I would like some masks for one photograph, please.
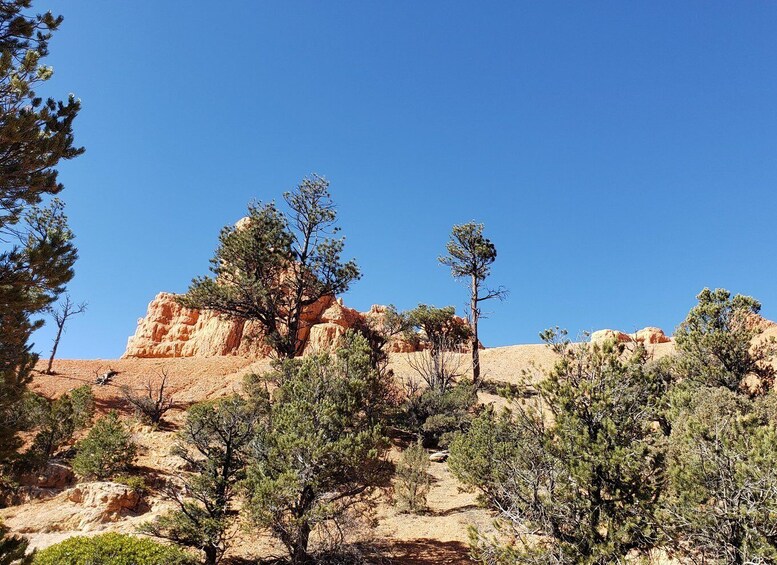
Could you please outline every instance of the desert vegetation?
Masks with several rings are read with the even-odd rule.
[[[777,346],[756,299],[720,289],[703,289],[661,356],[650,341],[613,332],[602,339],[572,342],[561,328],[540,333],[550,363],[510,366],[497,381],[485,372],[479,335],[483,302],[507,297],[506,288],[486,286],[498,251],[480,223],[454,224],[440,262],[469,287],[465,319],[452,307],[423,304],[404,312],[391,306],[356,315],[336,299],[362,277],[355,260],[347,259],[328,180],[314,173],[282,196],[282,204],[252,202],[244,219],[221,229],[209,276],[196,277],[175,306],[251,324],[271,358],[238,366],[242,380],[191,393],[162,367],[155,377],[114,384],[123,375],[112,368],[94,383],[64,382],[64,360],[53,362],[68,319],[86,310],[66,294],[78,254],[60,199],[59,163],[82,154],[72,134],[80,100],[44,100],[34,91],[52,76],[44,62],[50,39],[63,19],[50,13],[33,15],[30,0],[0,0],[0,463],[0,507],[21,507],[49,500],[52,514],[59,506],[92,504],[88,519],[62,519],[43,534],[61,534],[98,522],[101,534],[52,540],[36,552],[23,534],[0,523],[0,564],[73,564],[370,563],[403,562],[375,531],[382,516],[406,522],[445,518],[448,511],[469,525],[469,547],[454,554],[434,554],[410,563],[450,562],[602,565],[616,563],[768,564],[777,562],[777,395],[774,388]],[[434,507],[433,494],[448,472],[452,488],[476,494],[478,503],[442,510]],[[52,314],[58,330],[47,366],[40,365],[31,338],[45,314]],[[306,350],[315,320],[324,327],[315,346]],[[223,374],[189,379],[218,381]]]
[[[677,332],[677,353],[657,361],[651,359],[643,345],[630,346],[610,340],[600,344],[571,344],[562,332],[548,331],[542,336],[559,357],[556,366],[538,386],[536,399],[513,402],[512,408],[501,411],[488,410],[477,417],[468,431],[454,438],[449,465],[457,476],[480,492],[483,502],[499,513],[500,535],[488,538],[473,530],[473,552],[477,560],[490,563],[609,563],[649,556],[658,549],[684,562],[721,563],[768,563],[774,560],[774,455],[773,374],[774,340],[760,338],[758,302],[749,297],[705,289]]]

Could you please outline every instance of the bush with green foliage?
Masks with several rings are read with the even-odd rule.
[[[189,409],[185,423],[179,434],[179,440],[171,452],[186,461],[192,471],[183,477],[184,489],[167,488],[168,495],[178,504],[178,509],[165,513],[152,522],[144,524],[140,529],[145,533],[170,540],[182,545],[199,549],[205,553],[205,564],[213,565],[219,561],[227,549],[229,540],[228,531],[236,516],[229,510],[237,483],[243,479],[248,447],[258,420],[267,410],[256,411],[258,404],[246,402],[243,398],[235,396],[215,401],[198,404]]]
[[[639,345],[628,351],[623,344],[571,344],[562,333],[547,331],[542,337],[560,357],[554,368],[538,386],[538,398],[514,404],[513,410],[499,415],[490,409],[479,415],[467,433],[457,436],[451,445],[450,468],[461,481],[480,490],[486,503],[499,512],[501,523],[515,540],[507,545],[477,536],[474,550],[479,559],[489,563],[558,563],[601,564],[617,562],[631,552],[645,552],[663,542],[656,516],[658,498],[663,488],[662,470],[666,439],[657,423],[669,383],[664,372],[652,370],[646,350]]]
[[[135,458],[137,449],[130,432],[122,422],[116,412],[112,411],[104,417],[97,421],[87,436],[76,445],[76,454],[73,460],[73,469],[81,478],[104,480],[128,469],[132,464]]]
[[[669,488],[663,502],[664,521],[671,533],[674,550],[687,559],[696,559],[708,563],[771,563],[777,561],[777,454],[777,427],[760,413],[752,399],[722,387],[700,387],[674,421],[668,456]]]
[[[777,462],[777,422],[775,409],[774,371],[770,363],[777,350],[773,341],[762,338],[763,327],[757,315],[761,305],[751,297],[731,294],[724,289],[704,290],[697,296],[698,302],[677,330],[677,355],[666,363],[679,379],[671,393],[668,413],[671,430],[666,469],[668,485],[662,500],[662,513],[673,551],[682,558],[710,563],[769,563],[777,560],[777,478],[774,472]]]
[[[449,387],[443,391],[432,389],[424,389],[418,393],[409,395],[403,404],[400,416],[400,423],[403,428],[417,435],[425,447],[447,447],[454,434],[467,430],[477,411],[477,392],[470,381],[463,381]]]
[[[245,507],[253,524],[269,530],[285,545],[292,563],[307,563],[311,557],[311,534],[341,520],[362,502],[366,503],[372,488],[388,479],[388,469],[384,455],[388,445],[380,423],[364,408],[380,406],[386,400],[378,397],[385,389],[379,384],[383,376],[371,365],[369,344],[363,336],[351,334],[336,355],[319,355],[284,361],[268,376],[277,386],[273,392],[267,416],[257,428],[245,483],[247,500]],[[343,532],[336,528],[331,532]]]
[[[438,308],[421,304],[416,308],[407,312],[404,316],[415,337],[421,341],[423,348],[421,352],[408,355],[408,363],[415,374],[404,381],[405,397],[398,419],[399,427],[417,435],[426,447],[445,446],[453,433],[465,430],[471,419],[477,403],[476,390],[470,381],[457,382],[462,375],[462,350],[470,336],[470,328],[455,316],[454,307]]]
[[[770,389],[774,383],[775,371],[770,361],[777,353],[777,345],[773,339],[753,341],[764,331],[759,323],[760,303],[752,297],[740,295],[733,296],[725,289],[711,290],[705,287],[697,297],[698,303],[675,331],[675,341],[678,352],[677,367],[683,377],[711,387],[723,386],[735,392],[747,385],[746,378],[755,378],[752,389],[762,393]]]
[[[91,537],[81,536],[72,537],[39,552],[35,556],[33,563],[38,565],[195,565],[198,561],[177,547],[165,545],[146,538],[116,533],[107,533]]]
[[[420,442],[415,442],[403,451],[397,466],[396,473],[395,501],[400,510],[413,513],[420,513],[426,509],[427,496],[430,486],[430,478],[428,472],[430,464],[429,456]]]
[[[37,422],[38,431],[24,461],[25,465],[39,468],[46,465],[53,455],[71,440],[75,431],[86,427],[90,424],[94,414],[94,398],[89,385],[83,385],[65,394],[52,402],[40,397],[31,400],[27,405],[30,412],[29,417]]]

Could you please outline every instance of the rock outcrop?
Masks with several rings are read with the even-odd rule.
[[[141,495],[136,491],[124,485],[111,482],[92,482],[80,484],[63,492],[52,499],[35,504],[19,506],[16,512],[7,516],[5,521],[15,532],[26,533],[69,531],[89,532],[103,529],[106,523],[116,522],[126,515],[137,512],[141,504]]]
[[[590,339],[593,343],[612,340],[619,342],[636,342],[650,344],[666,343],[671,341],[670,337],[666,336],[662,329],[655,327],[647,327],[630,334],[616,330],[608,329],[599,330],[592,333]]]
[[[123,358],[157,358],[235,356],[259,358],[268,356],[272,350],[265,342],[261,326],[256,322],[225,317],[211,311],[203,311],[184,307],[177,302],[175,294],[162,292],[149,304],[146,316],[138,320],[138,324],[135,334],[129,338]],[[304,353],[333,350],[340,338],[347,330],[367,323],[378,324],[387,311],[383,306],[373,306],[367,313],[361,313],[344,305],[341,300],[326,296],[304,310],[302,318],[303,324],[298,337],[304,343]],[[389,340],[388,351],[410,352],[419,349],[417,344],[396,337]]]
[[[251,322],[224,318],[213,312],[187,308],[180,305],[172,293],[159,293],[149,305],[146,316],[138,320],[138,324],[135,334],[129,338],[124,357],[159,358],[232,355],[262,356],[269,353],[269,349],[260,337],[254,340],[249,338],[258,332]]]

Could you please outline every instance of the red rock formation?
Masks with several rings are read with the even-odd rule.
[[[181,306],[172,293],[159,293],[149,305],[146,316],[138,320],[138,324],[135,334],[130,337],[123,357],[158,358],[181,357],[209,357],[231,355],[256,358],[268,356],[273,350],[264,342],[264,334],[258,322],[241,320],[222,316],[212,311],[202,311]],[[329,297],[325,297],[305,309],[302,317],[303,325],[298,335],[305,345],[304,352],[329,351],[335,347],[339,339],[348,329],[364,323],[369,319],[373,322],[386,312],[385,307],[373,306],[369,312],[363,314],[343,305],[342,301]],[[418,347],[400,338],[393,338],[389,344],[389,351],[415,351]]]

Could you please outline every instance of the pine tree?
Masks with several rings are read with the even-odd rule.
[[[735,393],[749,387],[745,380],[749,377],[754,379],[750,387],[751,392],[764,393],[772,387],[775,377],[775,370],[770,361],[777,352],[777,345],[774,338],[764,340],[759,338],[763,331],[759,323],[760,302],[751,297],[738,294],[732,297],[729,291],[722,289],[711,290],[705,287],[697,296],[698,303],[690,311],[675,333],[675,341],[680,355],[678,359],[679,369],[685,378],[710,387],[724,386]]]
[[[761,305],[752,297],[732,294],[724,289],[704,289],[697,297],[698,303],[690,311],[676,332],[677,355],[666,364],[677,374],[678,380],[670,396],[669,412],[671,431],[667,461],[668,489],[662,501],[663,521],[671,535],[672,549],[684,558],[711,563],[771,563],[777,559],[777,476],[774,472],[777,456],[774,446],[777,439],[777,397],[775,393],[773,360],[777,350],[773,339],[765,339],[758,314]]]
[[[345,240],[328,237],[340,229],[335,227],[336,211],[329,194],[329,181],[315,175],[306,179],[294,190],[283,195],[289,211],[284,214],[273,204],[251,204],[248,209],[248,217],[237,226],[228,226],[222,229],[215,257],[211,260],[214,277],[200,277],[193,281],[188,292],[180,301],[188,307],[212,310],[233,317],[258,321],[265,330],[266,340],[280,357],[289,359],[301,353],[304,342],[301,338],[307,328],[303,311],[323,297],[344,292],[361,276],[355,262],[340,260]]]
[[[497,253],[494,244],[488,239],[483,236],[483,224],[469,223],[453,226],[450,240],[447,244],[448,255],[438,258],[441,263],[450,267],[454,278],[460,278],[469,279],[470,291],[470,300],[469,305],[471,333],[471,349],[473,372],[473,383],[476,388],[480,386],[481,372],[479,354],[478,322],[481,316],[480,303],[494,298],[503,299],[507,293],[505,288],[489,289],[484,287],[485,280],[489,276],[491,265],[496,259]]]
[[[247,507],[251,521],[257,526],[269,529],[284,545],[293,564],[309,563],[311,556],[311,537],[315,529],[323,530],[327,525],[336,524],[361,502],[367,502],[372,488],[386,479],[387,467],[383,456],[388,444],[381,427],[364,407],[380,405],[385,388],[377,382],[383,377],[371,366],[369,346],[364,336],[347,333],[343,348],[335,355],[325,354],[284,361],[269,378],[276,383],[266,424],[258,427],[246,479]]]
[[[620,562],[629,552],[646,552],[661,543],[662,537],[656,516],[659,497],[664,486],[663,471],[665,435],[656,423],[662,413],[669,380],[663,372],[651,369],[645,349],[639,346],[629,352],[616,343],[574,345],[550,332],[543,334],[560,356],[557,365],[538,386],[538,400],[515,404],[513,411],[499,415],[487,410],[474,421],[468,433],[458,436],[451,445],[450,468],[460,480],[481,490],[485,503],[498,511],[506,532],[515,536],[514,543],[507,545],[477,537],[475,551],[485,563],[547,563],[601,565]]]
[[[44,323],[36,318],[57,298],[73,275],[73,265],[77,256],[61,202],[55,199],[47,206],[42,205],[45,199],[60,192],[64,188],[59,181],[56,167],[61,160],[74,158],[84,150],[73,146],[72,124],[80,108],[80,102],[71,95],[65,103],[50,98],[45,101],[35,93],[35,88],[52,76],[52,69],[42,64],[52,34],[62,22],[62,17],[50,14],[34,15],[30,12],[31,0],[7,0],[0,3],[0,463],[7,461],[18,449],[19,442],[15,434],[21,422],[18,406],[37,358],[29,341],[31,334]]]
[[[168,488],[168,494],[176,503],[178,508],[162,515],[152,522],[143,525],[141,529],[145,533],[170,540],[182,545],[199,549],[205,553],[205,564],[214,565],[219,562],[228,546],[229,539],[228,535],[234,516],[230,511],[230,504],[234,496],[236,485],[244,476],[248,445],[253,436],[254,428],[261,413],[256,411],[242,398],[236,396],[196,405],[188,411],[186,421],[179,435],[179,442],[173,447],[173,453],[186,461],[192,471],[183,478],[184,489]]]

